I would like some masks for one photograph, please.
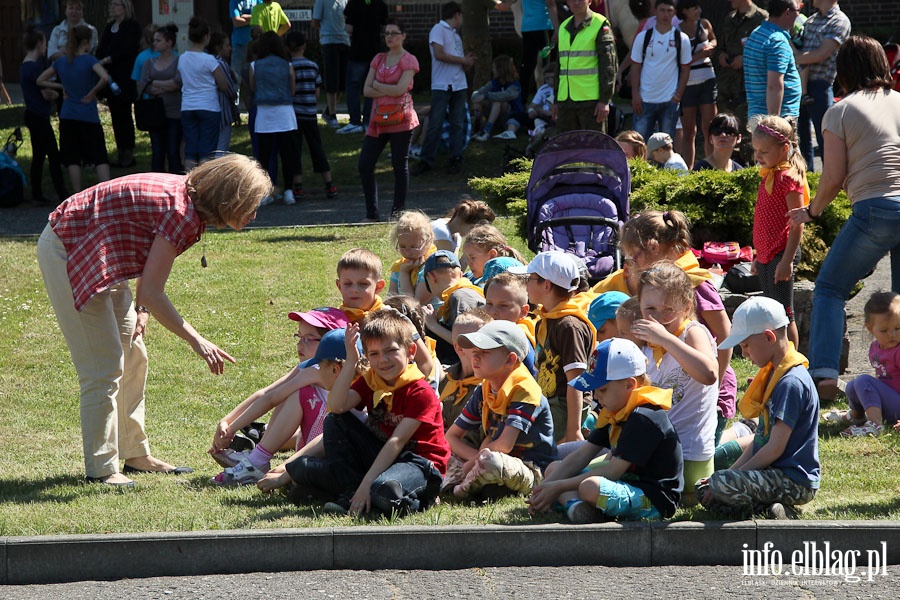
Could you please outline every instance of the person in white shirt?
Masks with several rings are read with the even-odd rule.
[[[98,45],[98,33],[96,28],[84,21],[83,15],[84,9],[83,0],[67,0],[66,5],[66,20],[63,21],[52,30],[48,43],[48,58],[51,62],[64,55],[66,50],[66,46],[68,39],[68,33],[71,28],[81,25],[88,27],[91,31],[92,35],[89,53],[93,54]]]

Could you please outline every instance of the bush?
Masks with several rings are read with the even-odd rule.
[[[631,214],[648,209],[677,209],[684,213],[693,225],[692,230],[695,246],[699,248],[706,241],[737,241],[742,245],[752,245],[753,216],[759,180],[758,169],[754,167],[731,173],[719,171],[702,171],[680,176],[675,171],[658,169],[641,159],[632,159],[630,163],[632,182],[630,200]],[[471,179],[468,184],[477,192],[499,213],[519,217],[521,232],[525,238],[526,190],[532,163],[529,159],[516,159],[510,165],[509,172],[495,178],[480,177]],[[797,271],[798,278],[814,279],[831,244],[850,213],[850,203],[842,191],[815,223],[806,226],[801,244],[802,260]],[[811,173],[808,179],[814,197],[819,174]]]

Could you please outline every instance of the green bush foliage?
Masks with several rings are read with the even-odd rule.
[[[641,159],[632,159],[630,163],[632,182],[630,201],[632,214],[647,209],[677,209],[684,213],[693,225],[692,231],[695,247],[701,247],[704,241],[737,241],[742,245],[752,245],[753,218],[759,179],[758,169],[754,167],[731,173],[719,171],[702,171],[680,176],[675,171],[658,169]],[[496,178],[482,177],[470,179],[469,185],[500,213],[518,217],[523,237],[525,236],[526,189],[533,163],[527,159],[516,159],[510,163],[508,172]],[[831,243],[850,214],[850,205],[846,194],[842,192],[815,223],[806,226],[802,243],[802,261],[798,268],[798,278],[814,279]],[[815,172],[808,176],[812,196],[814,196],[819,177]]]

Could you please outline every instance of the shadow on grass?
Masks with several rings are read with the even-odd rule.
[[[336,235],[332,234],[314,235],[305,234],[296,236],[282,236],[264,237],[259,241],[267,243],[289,243],[322,242],[338,242],[348,240],[347,236]]]
[[[881,501],[835,503],[828,505],[828,514],[833,518],[840,519],[847,518],[847,515],[852,515],[854,519],[884,520],[887,515],[894,514],[900,511],[900,495],[897,495],[892,498]]]
[[[15,504],[39,502],[71,502],[81,495],[76,488],[80,486],[88,486],[82,476],[70,475],[59,475],[43,479],[6,479],[0,478],[0,504]],[[116,493],[120,491],[108,486],[98,486],[93,487]]]

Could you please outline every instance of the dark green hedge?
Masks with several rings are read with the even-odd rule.
[[[630,163],[632,178],[631,209],[632,213],[645,209],[678,209],[690,219],[695,245],[699,248],[704,241],[737,241],[744,245],[752,245],[753,213],[759,181],[758,169],[754,167],[733,173],[718,171],[692,172],[682,177],[673,171],[657,169],[641,159],[632,159]],[[472,178],[469,185],[500,213],[518,217],[524,235],[526,205],[525,196],[532,163],[526,159],[518,159],[510,164],[510,172],[495,178]],[[849,201],[843,191],[815,224],[806,226],[802,242],[803,260],[798,270],[798,277],[813,280],[831,244],[850,213]],[[809,181],[813,197],[818,179],[818,174],[809,174]]]

